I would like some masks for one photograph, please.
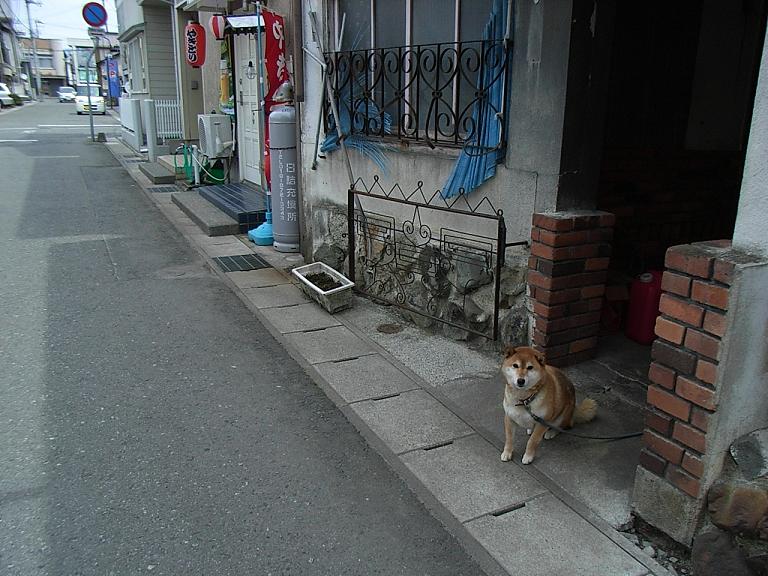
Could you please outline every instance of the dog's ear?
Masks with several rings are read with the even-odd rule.
[[[535,356],[540,365],[543,366],[546,364],[544,354],[538,351],[536,351]]]
[[[504,350],[504,358],[508,358],[515,354],[516,350],[516,347],[511,345],[507,345]]]

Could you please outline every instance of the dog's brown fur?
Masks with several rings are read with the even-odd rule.
[[[530,435],[522,461],[523,465],[532,462],[542,438],[552,439],[558,432],[537,422],[532,418],[523,404],[523,400],[531,400],[527,408],[538,417],[563,429],[571,428],[574,423],[588,422],[594,418],[597,406],[595,401],[588,398],[576,406],[574,386],[561,370],[546,364],[543,355],[530,347],[508,347],[505,351],[505,356],[501,369],[506,381],[503,404],[504,408],[505,444],[501,457],[502,462],[512,460],[515,424],[527,429]]]

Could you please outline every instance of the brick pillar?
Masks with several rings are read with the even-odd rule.
[[[581,361],[595,356],[602,303],[611,249],[614,215],[605,212],[589,211],[576,211],[539,214],[533,214],[531,256],[529,261],[528,284],[533,304],[534,324],[533,343],[544,352],[548,362],[561,366]]]
[[[684,544],[689,544],[698,525],[707,489],[720,473],[729,444],[741,434],[740,429],[749,431],[766,419],[764,407],[766,394],[762,388],[756,394],[743,389],[738,377],[723,378],[725,357],[731,357],[730,365],[744,363],[735,359],[748,352],[728,339],[728,330],[734,331],[734,318],[748,313],[737,314],[733,298],[737,277],[741,287],[763,283],[754,276],[761,264],[751,256],[732,250],[728,240],[672,247],[667,251],[659,316],[656,323],[657,340],[653,343],[647,397],[646,426],[636,479],[633,505],[640,516]],[[764,306],[751,305],[756,313],[765,315]],[[755,329],[765,337],[765,326],[760,326],[761,319]],[[743,296],[756,289],[741,290]]]

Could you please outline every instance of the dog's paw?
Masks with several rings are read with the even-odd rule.
[[[544,435],[544,439],[549,440],[554,438],[558,435],[558,431],[556,430],[550,429],[546,431]]]
[[[534,459],[534,455],[530,455],[527,453],[525,453],[522,459],[522,464],[526,465],[531,463]]]
[[[506,462],[511,461],[513,457],[513,452],[510,450],[504,450],[501,455],[501,461]]]

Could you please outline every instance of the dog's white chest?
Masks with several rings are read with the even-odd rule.
[[[519,426],[528,429],[532,429],[536,423],[524,405],[510,405],[504,400],[504,408],[507,416]]]

